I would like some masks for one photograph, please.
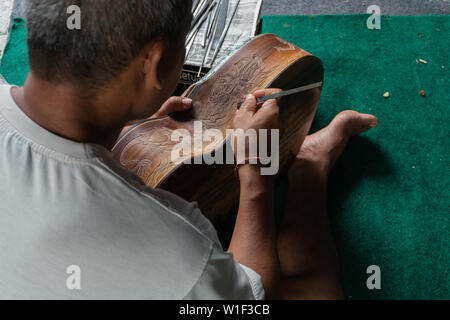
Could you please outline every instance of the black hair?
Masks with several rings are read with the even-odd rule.
[[[106,85],[126,68],[137,56],[144,46],[157,37],[162,37],[170,43],[177,40],[191,22],[192,0],[34,0],[28,0],[26,11],[28,35],[28,45],[31,69],[38,76],[50,82],[56,83],[65,82],[80,82],[90,87],[100,87]],[[75,4],[80,10],[80,29],[69,28],[68,22],[71,17],[70,10]]]

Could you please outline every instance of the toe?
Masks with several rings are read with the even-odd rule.
[[[334,119],[329,126],[312,135],[307,137],[300,151],[297,155],[297,159],[304,163],[309,164],[309,167],[314,167],[324,176],[328,176],[331,169],[344,150],[350,137],[367,131],[378,126],[378,119],[372,115],[366,114],[348,110],[340,113]]]
[[[365,114],[350,110],[342,112],[335,117],[331,124],[340,131],[346,136],[349,137],[360,134],[378,126],[378,119],[374,116],[369,114]]]

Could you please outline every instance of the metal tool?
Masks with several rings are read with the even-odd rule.
[[[201,17],[191,29],[187,37],[186,38],[186,46],[190,43],[193,38],[195,39],[195,37],[205,21],[206,21],[210,12],[214,7],[215,6],[209,6],[211,7],[207,7],[205,12],[204,13]]]
[[[226,24],[226,20],[228,12],[229,2],[229,0],[222,0],[222,1],[219,8],[219,16],[218,16],[214,34],[213,39],[213,45],[219,41],[222,34],[225,28]],[[217,46],[213,47],[216,48]]]
[[[197,9],[198,3],[199,5],[200,0],[193,0],[192,10],[193,14]]]
[[[191,49],[193,45],[195,38],[197,35],[199,30],[197,29],[195,33],[194,33],[192,38],[186,46],[186,52],[185,59],[187,59],[189,55]]]
[[[205,64],[205,62],[211,51],[213,45],[216,39],[216,35],[219,21],[218,23],[219,16],[221,11],[224,7],[222,7],[223,3],[223,2],[227,1],[228,3],[228,0],[218,0],[217,2],[218,4],[215,11],[215,15],[210,29],[208,33],[209,41],[208,40],[207,50],[205,50],[202,61],[201,65],[198,72],[198,77],[202,76],[201,75],[202,70]],[[212,33],[214,29],[214,38],[212,37]],[[226,9],[228,12],[228,6],[227,4]]]
[[[218,53],[220,50],[227,35],[229,29],[236,13],[238,8],[240,4],[240,0],[238,0],[238,1],[234,9],[230,19],[229,19],[228,23],[224,29],[218,44],[216,47],[216,49],[212,59],[211,64],[213,64],[216,58]]]
[[[192,24],[193,26],[200,15],[200,12],[205,8],[207,4],[205,3],[212,1],[210,0],[200,0],[195,9],[193,13],[194,15],[194,17],[192,21]]]
[[[216,0],[216,4],[217,4],[214,12],[214,16],[212,22],[209,27],[208,32],[208,38],[212,38],[212,34],[215,29],[217,23],[218,15],[220,11],[220,6],[221,0]]]
[[[209,10],[212,0],[206,0],[203,5],[200,9],[196,15],[195,13],[191,26],[192,26],[196,25],[199,20],[204,18],[206,16],[203,14]]]
[[[313,84],[312,84],[293,89],[288,90],[278,93],[270,95],[265,96],[257,99],[257,103],[261,103],[272,99],[275,99],[307,91],[315,88],[322,87],[323,83],[324,82],[318,82]],[[238,103],[238,109],[240,109],[242,105],[245,102],[242,102]]]
[[[204,35],[202,41],[202,47],[205,48],[208,37],[208,32],[210,28],[212,18],[213,14],[213,10],[216,6],[217,2],[215,1],[213,1],[207,13],[207,21],[205,30]]]

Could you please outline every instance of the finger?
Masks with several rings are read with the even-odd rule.
[[[275,112],[279,112],[279,105],[277,99],[272,99],[263,103],[259,110],[257,111],[266,111],[271,110]]]
[[[272,117],[280,118],[279,117],[279,111],[280,113],[278,101],[276,99],[272,99],[263,103],[259,110],[258,109],[258,114],[262,114],[269,115]]]
[[[281,89],[269,88],[268,89],[264,89],[258,90],[254,93],[254,95],[256,98],[260,98],[265,96],[274,94],[281,93],[282,91]]]
[[[172,113],[179,111],[184,111],[190,109],[192,106],[192,99],[183,97],[170,97],[163,105],[153,116],[154,117],[159,117],[171,114]]]
[[[244,102],[241,107],[241,110],[253,114],[255,113],[257,109],[256,98],[253,94],[249,94]]]
[[[283,90],[275,88],[266,88],[268,89],[263,89],[259,90],[254,93],[256,98],[260,98],[266,96],[275,94],[283,92]],[[278,108],[279,99],[272,99],[267,101],[262,105],[263,106],[259,105],[260,107],[258,111],[264,106],[264,109],[273,108]]]

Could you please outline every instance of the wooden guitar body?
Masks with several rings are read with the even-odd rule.
[[[170,191],[189,201],[197,201],[203,213],[218,227],[231,208],[237,203],[239,194],[239,183],[234,174],[234,165],[184,164],[185,160],[201,159],[204,154],[215,154],[230,147],[226,141],[226,130],[231,129],[238,102],[245,100],[247,94],[263,88],[278,88],[286,90],[317,82],[323,81],[323,67],[321,61],[307,52],[272,34],[266,34],[254,38],[227,59],[200,82],[191,86],[183,95],[193,99],[193,110],[154,120],[150,119],[139,123],[124,132],[113,149],[113,156],[123,167],[136,173],[148,186]],[[299,149],[309,130],[317,108],[321,92],[319,88],[284,98],[280,104],[280,121],[281,125],[280,144],[280,172],[285,171],[293,157],[290,150],[294,142]],[[171,157],[172,149],[181,142],[171,139],[173,131],[183,129],[194,135],[194,121],[202,120],[203,129],[218,129],[225,138],[219,141],[200,141],[203,150],[193,150],[190,155],[173,162]]]

